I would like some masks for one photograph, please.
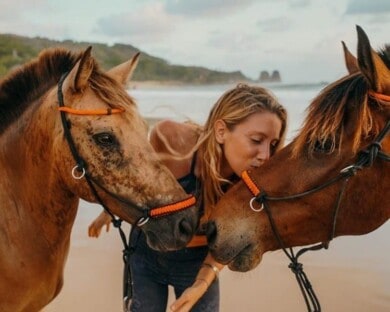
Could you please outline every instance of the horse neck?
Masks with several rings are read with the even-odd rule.
[[[53,106],[55,102],[52,98],[55,90],[45,96],[45,100],[39,100],[31,104],[24,114],[0,137],[0,143],[2,147],[0,154],[0,164],[3,176],[0,182],[1,191],[2,213],[6,213],[9,218],[16,218],[21,229],[32,230],[39,230],[51,237],[46,240],[57,244],[64,237],[70,237],[70,233],[77,210],[78,198],[66,191],[57,169],[58,163],[55,158],[56,154],[55,144],[62,132],[58,112]]]

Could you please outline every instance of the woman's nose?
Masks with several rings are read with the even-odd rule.
[[[264,161],[269,160],[269,159],[271,156],[271,146],[267,144],[263,144],[265,145],[260,146],[258,153],[258,154],[257,158]]]

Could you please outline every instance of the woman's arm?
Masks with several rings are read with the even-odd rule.
[[[217,262],[209,253],[206,257],[202,265],[192,286],[186,289],[183,293],[170,307],[171,311],[176,312],[187,312],[191,310],[191,309],[204,294],[215,279],[218,278],[219,271],[223,269],[225,266]]]
[[[95,220],[89,225],[88,229],[88,233],[89,237],[94,237],[98,238],[104,225],[106,226],[106,232],[108,232],[110,227],[111,220],[111,216],[104,211],[106,210],[103,210]]]

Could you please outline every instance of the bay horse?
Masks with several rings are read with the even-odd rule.
[[[5,312],[39,311],[58,295],[63,283],[63,273],[69,247],[71,231],[76,215],[80,198],[90,202],[100,202],[109,208],[109,212],[132,224],[142,225],[150,246],[159,250],[170,250],[184,247],[192,236],[198,221],[197,212],[192,199],[187,203],[188,209],[181,209],[174,214],[168,215],[177,208],[175,202],[188,202],[188,197],[169,170],[163,165],[149,143],[147,137],[147,125],[139,113],[135,102],[124,89],[138,61],[139,54],[106,72],[101,71],[89,48],[82,52],[78,53],[59,48],[43,50],[38,58],[12,72],[0,82],[0,255],[0,311]]]
[[[345,235],[363,235],[375,230],[387,221],[390,215],[390,46],[377,52],[372,49],[368,38],[363,29],[357,26],[358,42],[358,59],[351,62],[352,73],[327,86],[310,104],[305,122],[295,139],[259,168],[243,173],[242,180],[235,185],[224,195],[211,214],[207,232],[210,251],[217,261],[228,265],[230,269],[243,272],[253,269],[261,262],[262,256],[265,252],[297,246],[315,245],[323,248],[334,237]]]

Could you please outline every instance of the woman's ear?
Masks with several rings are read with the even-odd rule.
[[[219,119],[214,123],[214,132],[216,139],[216,140],[219,144],[223,144],[225,140],[225,136],[227,129],[228,131],[226,123],[223,120]]]

